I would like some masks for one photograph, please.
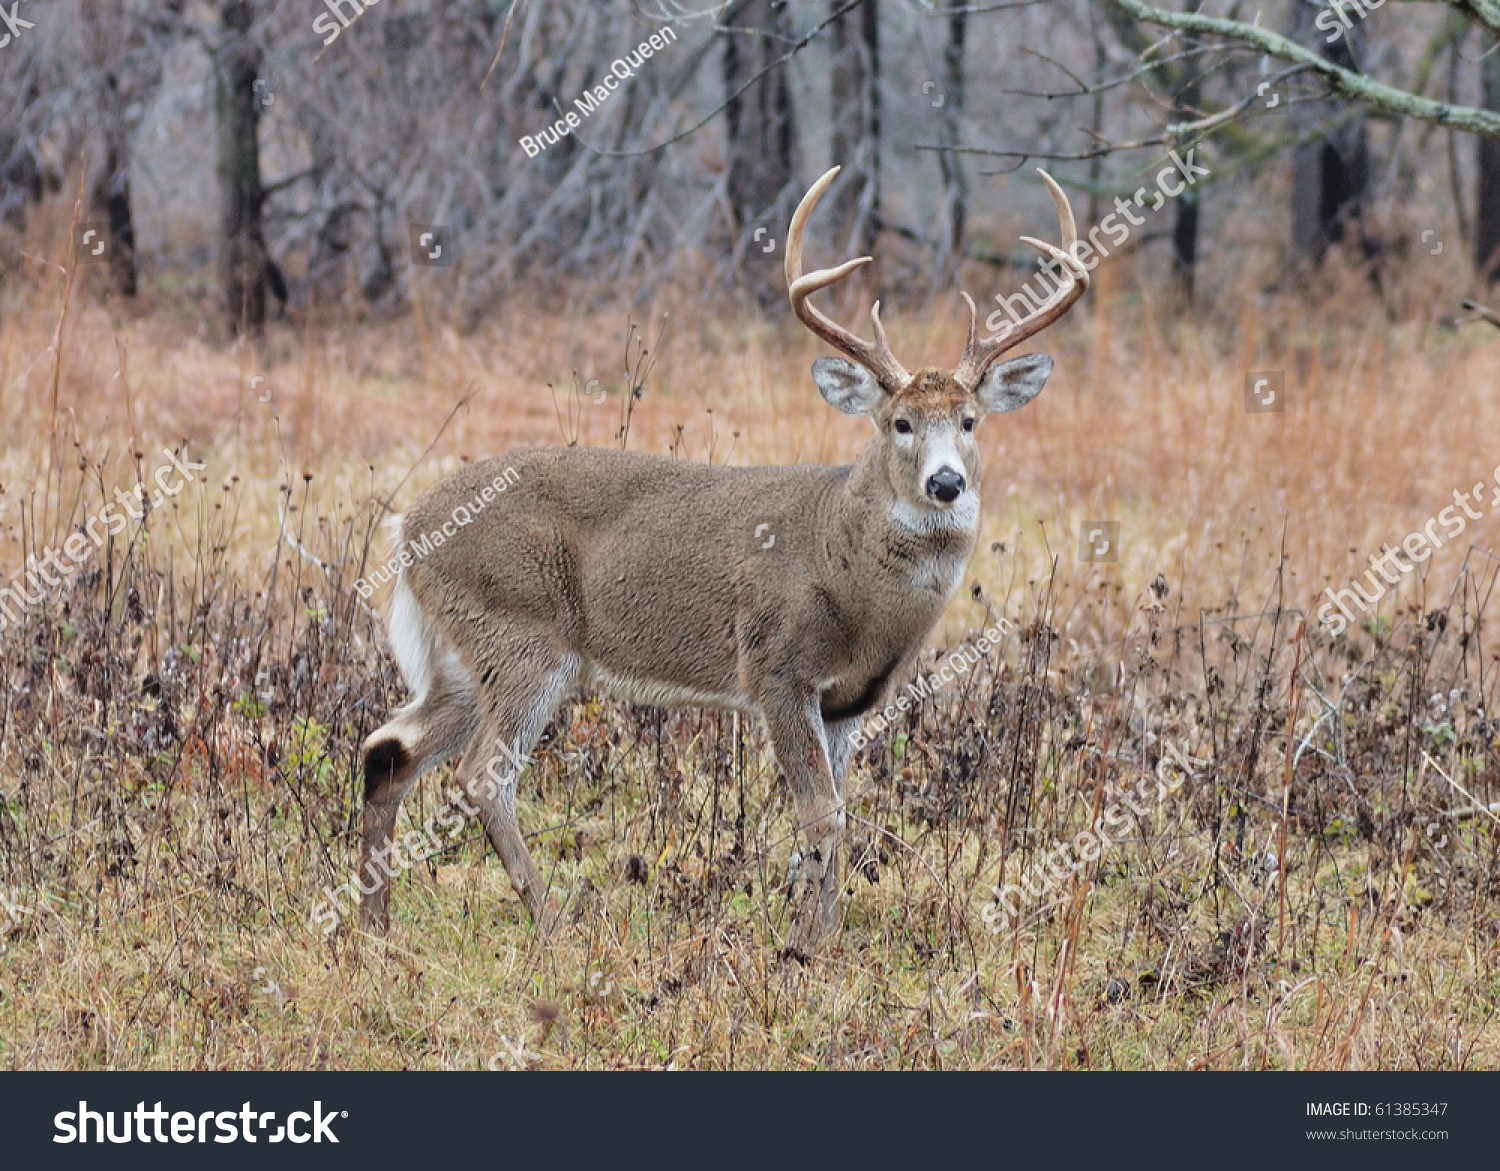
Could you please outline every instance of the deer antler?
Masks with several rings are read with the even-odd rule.
[[[865,341],[827,317],[807,301],[811,294],[836,283],[858,268],[872,261],[868,256],[850,260],[836,267],[802,274],[802,245],[807,222],[815,206],[841,168],[835,165],[808,190],[795,211],[789,228],[785,257],[785,270],[791,306],[796,317],[813,333],[869,370],[888,391],[899,392],[912,379],[893,354],[879,316],[879,300],[875,301],[871,309],[875,338],[873,343]]]
[[[1059,185],[1044,170],[1038,169],[1038,173],[1050,190],[1058,215],[1063,244],[1061,248],[1031,237],[1021,237],[1022,241],[1031,245],[1060,264],[1071,279],[1054,300],[1044,304],[1020,321],[1006,323],[995,337],[985,342],[978,342],[976,329],[977,309],[967,293],[962,294],[968,313],[968,330],[965,352],[954,373],[954,380],[972,393],[984,374],[997,358],[1062,317],[1089,287],[1090,273],[1072,252],[1078,240],[1076,225],[1069,201]]]

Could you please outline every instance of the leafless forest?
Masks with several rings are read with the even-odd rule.
[[[22,0],[0,10],[0,1060],[5,1068],[955,1068],[1476,1069],[1500,1062],[1500,658],[1488,620],[1500,563],[1500,158],[1500,11],[1491,0],[1208,0],[744,0],[697,9],[667,0]],[[1029,344],[1057,361],[1036,403],[985,423],[982,537],[920,676],[1006,619],[1001,642],[871,735],[851,764],[840,924],[816,957],[784,949],[801,854],[791,802],[757,720],[576,696],[552,723],[519,785],[522,829],[565,914],[561,931],[540,940],[481,829],[471,822],[395,878],[388,936],[319,911],[354,871],[363,788],[358,746],[407,696],[387,648],[382,591],[361,584],[388,555],[379,523],[448,471],[518,446],[585,444],[733,465],[852,462],[870,429],[824,404],[807,371],[828,350],[790,316],[783,268],[788,219],[809,184],[841,166],[808,237],[813,266],[876,258],[824,302],[856,329],[874,298],[906,363],[951,366],[964,347],[963,289],[991,328],[1050,287],[1020,235],[1051,236],[1056,217],[1037,168],[1060,181],[1094,250],[1092,286],[1068,318]],[[444,766],[406,800],[402,831],[426,825],[452,777]],[[1065,846],[1124,806],[1129,824],[1089,858]]]

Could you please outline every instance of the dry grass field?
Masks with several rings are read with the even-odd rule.
[[[438,275],[405,318],[279,322],[255,345],[216,338],[195,290],[148,290],[128,313],[102,297],[96,275],[27,262],[0,295],[0,569],[7,581],[191,440],[199,478],[124,528],[0,640],[0,946],[0,1066],[11,1068],[1478,1068],[1500,1063],[1500,858],[1491,803],[1500,800],[1500,648],[1487,624],[1500,558],[1491,498],[1500,456],[1500,332],[1444,320],[1458,297],[1412,286],[1403,295],[1430,308],[1395,321],[1359,273],[1270,299],[1247,285],[1195,319],[1162,302],[1123,260],[1043,342],[1058,369],[1037,403],[982,427],[985,504],[981,547],[931,651],[952,651],[1004,614],[1018,629],[970,671],[877,737],[853,762],[842,925],[809,963],[781,957],[795,859],[791,809],[760,726],[732,714],[669,712],[578,697],[552,725],[521,783],[521,822],[565,909],[566,927],[542,947],[477,825],[396,882],[387,939],[312,922],[322,891],[351,877],[360,804],[358,744],[404,696],[378,617],[352,584],[385,549],[376,522],[454,466],[522,444],[615,445],[629,399],[628,447],[723,463],[851,462],[868,426],[827,408],[807,372],[821,348],[801,330],[692,293],[627,312],[544,289],[470,333],[448,321]],[[1334,639],[1315,617],[1322,588],[1342,585],[1480,481],[1482,516],[1422,564],[1366,621]],[[993,898],[1148,776],[1171,780],[1096,859],[1063,873],[1012,922]],[[962,347],[956,297],[886,311],[907,364],[952,362]],[[1291,404],[1283,414],[1246,414],[1246,374],[1281,369]],[[1119,561],[1079,562],[1080,524],[1119,521]],[[431,817],[452,772],[426,776],[402,813],[404,831]],[[634,399],[625,372],[645,337],[652,367]]]

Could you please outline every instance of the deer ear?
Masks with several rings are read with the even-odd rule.
[[[857,416],[870,415],[882,400],[884,392],[872,374],[861,366],[841,358],[819,358],[812,366],[813,377],[822,395],[829,404],[844,414]]]
[[[975,392],[980,403],[987,412],[1010,412],[1023,407],[1041,392],[1053,368],[1053,360],[1047,355],[1038,353],[1027,355],[997,364],[985,374]]]

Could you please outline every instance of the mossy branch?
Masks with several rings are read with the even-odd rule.
[[[1283,35],[1241,21],[1157,8],[1140,0],[1108,0],[1111,4],[1138,20],[1180,32],[1211,36],[1252,47],[1281,60],[1302,65],[1321,76],[1336,92],[1349,99],[1361,101],[1373,109],[1491,137],[1500,137],[1500,112],[1451,104],[1420,97],[1377,81],[1365,75],[1343,67]],[[1490,28],[1492,20],[1500,20],[1500,7],[1492,0],[1467,0],[1460,6]]]

